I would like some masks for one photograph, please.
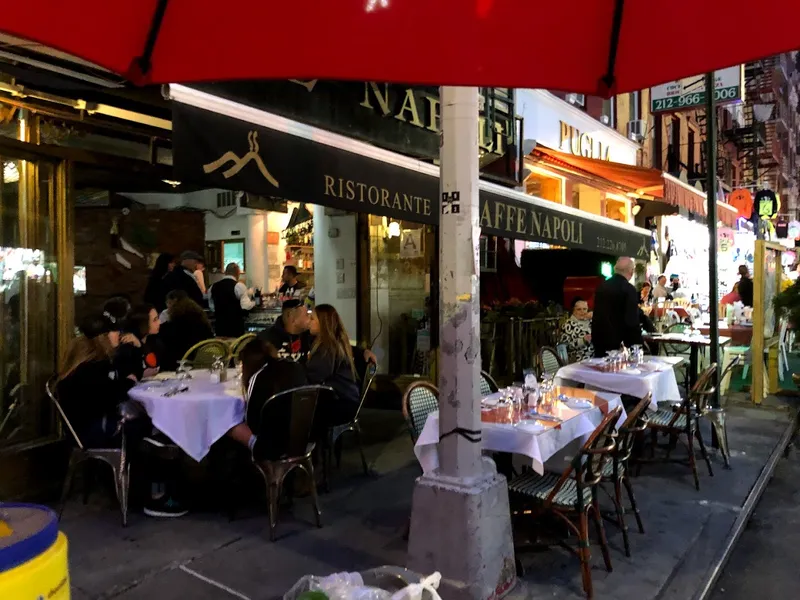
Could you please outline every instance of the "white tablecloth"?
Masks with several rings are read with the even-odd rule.
[[[143,405],[155,427],[164,433],[192,458],[199,461],[209,452],[211,445],[222,437],[232,427],[245,421],[245,405],[234,370],[229,371],[229,380],[224,383],[211,383],[208,370],[192,371],[192,379],[188,381],[189,390],[170,397],[162,395],[178,382],[173,381],[141,383],[129,391],[129,396]]]
[[[560,427],[547,427],[535,432],[522,425],[514,425],[482,422],[482,448],[486,450],[524,455],[531,459],[533,469],[539,474],[544,474],[544,463],[557,452],[574,440],[586,437],[593,432],[603,419],[603,414],[599,407],[574,410],[558,402],[558,408],[554,409],[554,414],[563,420]],[[439,412],[435,411],[428,416],[422,432],[414,448],[415,454],[426,474],[438,468]],[[619,395],[604,393],[596,394],[607,401],[609,410],[614,409],[622,403]],[[624,408],[618,424],[624,423],[626,416]]]
[[[568,386],[577,383],[583,383],[587,388],[604,390],[640,398],[644,398],[648,393],[652,394],[650,406],[650,410],[657,410],[657,403],[666,400],[680,400],[680,394],[673,366],[682,360],[674,357],[659,357],[650,360],[659,365],[660,371],[648,372],[618,372],[612,373],[602,372],[580,363],[573,363],[560,368],[556,375],[556,384]]]

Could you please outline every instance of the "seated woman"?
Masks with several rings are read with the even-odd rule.
[[[114,357],[114,362],[123,375],[134,374],[139,381],[144,377],[151,377],[158,373],[165,350],[158,337],[160,326],[159,315],[151,304],[142,304],[133,308],[125,319],[123,328],[131,336],[124,338]]]
[[[136,382],[136,375],[121,376],[112,361],[112,356],[120,341],[119,328],[106,315],[86,319],[80,326],[81,335],[70,342],[58,377],[57,388],[59,400],[66,415],[82,443],[88,448],[104,448],[120,446],[121,439],[117,431],[119,419],[119,405],[127,399],[127,392]],[[149,423],[130,422],[133,428],[139,429],[142,437],[149,427]]]
[[[187,297],[175,302],[170,311],[170,320],[161,326],[159,335],[164,346],[164,359],[160,370],[175,370],[179,361],[191,347],[200,342],[213,337],[213,332],[209,321],[203,309],[196,303]]]
[[[159,316],[159,321],[163,324],[170,320],[170,311],[175,304],[179,301],[188,298],[187,294],[184,290],[176,289],[167,293],[165,300],[166,309],[162,310]]]
[[[566,321],[559,342],[566,345],[570,362],[577,362],[593,356],[594,350],[591,340],[591,314],[588,308],[588,303],[583,299],[578,297],[573,300],[571,314],[570,318]]]
[[[336,392],[336,398],[328,399],[319,406],[322,421],[329,426],[344,423],[354,418],[360,401],[360,388],[348,334],[336,309],[332,305],[322,304],[316,306],[311,316],[309,330],[313,337],[311,349],[305,367],[309,383],[329,386]]]

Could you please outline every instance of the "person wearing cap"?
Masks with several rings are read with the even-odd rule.
[[[299,299],[290,299],[283,302],[281,318],[277,319],[271,328],[260,333],[259,337],[264,341],[273,346],[279,359],[294,362],[304,363],[311,348],[310,319],[308,311],[303,301]]]
[[[164,278],[163,296],[174,290],[181,290],[185,291],[188,297],[199,305],[203,306],[203,293],[198,284],[194,274],[203,258],[201,255],[193,251],[184,251],[179,258],[179,266],[168,273]]]

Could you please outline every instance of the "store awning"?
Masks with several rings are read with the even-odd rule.
[[[355,212],[361,212],[438,226],[441,210],[439,183],[439,168],[371,145],[183,86],[174,85],[169,87],[173,103],[173,149],[175,178],[207,187],[250,192],[278,201],[304,202]],[[648,257],[651,238],[650,232],[493,184],[480,181],[480,216],[482,230],[488,234],[593,251],[611,255]]]
[[[671,205],[684,208],[692,212],[705,216],[707,199],[703,192],[684,183],[675,177],[652,168],[629,165],[574,155],[537,145],[527,159],[546,164],[562,170],[567,169],[575,170],[580,174],[600,178],[606,185],[610,184],[621,188],[629,195],[640,198],[665,202]],[[726,203],[717,201],[718,220],[729,226],[735,225],[736,217],[736,210]]]

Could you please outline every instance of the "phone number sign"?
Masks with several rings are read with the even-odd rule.
[[[700,75],[656,86],[650,89],[650,108],[652,113],[672,112],[693,109],[704,106],[706,100],[705,75]],[[719,105],[733,103],[742,101],[744,92],[743,71],[743,65],[715,71],[715,79],[714,102]]]

